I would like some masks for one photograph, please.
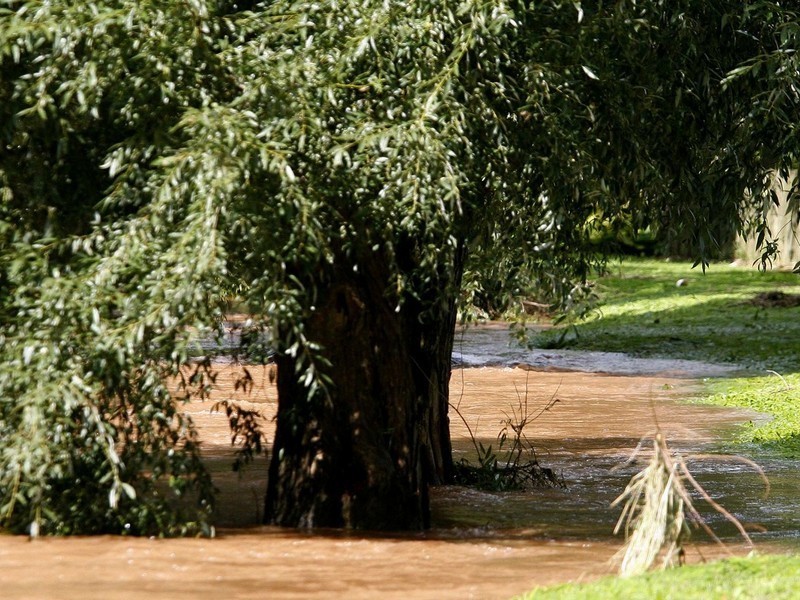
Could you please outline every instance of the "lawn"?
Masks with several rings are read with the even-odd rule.
[[[777,373],[758,377],[712,380],[706,383],[706,394],[695,400],[699,402],[735,407],[746,407],[765,414],[771,415],[772,419],[766,422],[749,422],[742,427],[733,441],[740,443],[755,443],[764,449],[773,451],[787,458],[800,458],[800,373],[795,373],[780,377]]]
[[[800,593],[800,556],[762,556],[747,558],[735,558],[704,565],[687,566],[625,579],[611,576],[590,584],[569,584],[534,590],[523,596],[522,600],[549,600],[564,599],[601,600],[617,599],[634,600],[711,600],[722,599],[729,600],[762,599],[777,600],[797,598]]]
[[[776,271],[760,272],[751,268],[736,267],[726,264],[712,264],[705,272],[686,263],[654,260],[628,260],[611,265],[609,274],[596,280],[595,289],[602,303],[588,319],[571,326],[558,328],[542,334],[533,340],[536,346],[627,352],[643,356],[669,356],[719,362],[730,362],[758,370],[771,369],[783,373],[800,372],[800,307],[769,306],[770,301],[758,300],[760,294],[779,292],[787,295],[800,294],[800,274]]]

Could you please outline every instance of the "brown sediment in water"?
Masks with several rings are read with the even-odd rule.
[[[266,436],[270,439],[277,398],[267,367],[249,367],[254,386],[248,396],[234,389],[240,367],[222,366],[212,398],[185,406],[198,425],[216,485],[221,490],[219,509],[220,535],[215,539],[152,540],[105,536],[28,541],[20,537],[0,536],[0,595],[4,598],[244,598],[507,598],[541,584],[591,579],[614,571],[609,561],[622,542],[610,535],[617,512],[608,505],[621,490],[632,470],[610,475],[609,468],[628,456],[642,436],[654,432],[657,423],[675,448],[701,449],[729,425],[747,418],[744,412],[680,404],[671,399],[688,391],[691,382],[661,377],[623,377],[577,373],[547,373],[498,368],[455,370],[452,381],[452,401],[477,437],[486,444],[495,442],[505,414],[511,415],[527,397],[529,412],[536,414],[551,398],[560,400],[534,420],[526,431],[536,445],[538,461],[563,473],[569,489],[495,494],[462,488],[437,488],[432,495],[434,528],[426,533],[393,536],[335,532],[306,533],[260,526],[267,458],[261,457],[241,475],[231,472],[232,449],[225,414],[210,412],[215,401],[234,398],[263,413]],[[453,413],[451,423],[456,458],[475,458],[466,425]],[[705,544],[699,548],[708,556],[718,556],[721,551]],[[690,548],[689,561],[697,561],[700,554]]]

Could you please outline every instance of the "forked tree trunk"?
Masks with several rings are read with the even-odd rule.
[[[320,291],[313,317],[305,323],[307,339],[322,345],[330,366],[324,370],[330,380],[326,391],[310,399],[290,356],[277,358],[279,402],[276,433],[269,471],[265,516],[267,523],[296,527],[344,527],[370,529],[419,529],[429,526],[428,485],[446,481],[453,473],[447,409],[451,357],[455,319],[455,294],[438,310],[439,318],[420,323],[420,313],[409,303],[396,311],[396,302],[385,295],[389,272],[378,260],[359,262],[359,273],[347,268],[336,270],[330,284]]]

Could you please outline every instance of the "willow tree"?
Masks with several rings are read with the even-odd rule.
[[[481,295],[518,297],[532,292],[570,304],[579,302],[588,271],[600,258],[590,244],[593,227],[657,225],[681,235],[701,252],[712,244],[721,224],[741,228],[766,197],[771,169],[791,166],[796,154],[797,19],[780,4],[717,1],[581,3],[543,2],[267,2],[242,9],[231,2],[110,0],[87,4],[21,1],[8,2],[0,15],[0,109],[2,116],[0,259],[2,342],[0,369],[0,510],[7,526],[55,531],[100,530],[174,531],[205,515],[176,515],[160,481],[166,477],[178,494],[194,489],[207,504],[210,492],[191,423],[175,406],[163,380],[188,364],[193,335],[218,326],[226,298],[235,292],[270,331],[278,369],[279,407],[266,496],[267,521],[284,525],[419,529],[428,523],[428,485],[448,482],[452,468],[447,414],[451,351],[458,307]],[[209,383],[204,365],[196,365],[188,391]]]

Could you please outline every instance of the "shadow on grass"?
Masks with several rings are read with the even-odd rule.
[[[644,302],[637,298],[635,307],[626,308],[625,303],[618,299],[602,308],[602,316],[564,328],[543,332],[534,338],[534,345],[545,348],[560,347],[575,349],[623,352],[640,356],[683,358],[731,363],[758,370],[770,369],[785,373],[800,372],[800,308],[767,308],[750,305],[747,297],[711,297],[704,299],[699,296],[675,295],[672,302],[662,294],[657,302]]]
[[[611,302],[633,295],[640,300],[692,294],[726,294],[733,293],[754,294],[771,289],[800,285],[800,275],[791,272],[772,270],[763,272],[752,268],[736,267],[721,263],[713,264],[704,273],[699,267],[691,268],[691,263],[670,262],[654,260],[627,260],[620,263],[611,263],[607,273],[597,281],[599,291]],[[680,279],[684,285],[680,286],[676,285]]]

